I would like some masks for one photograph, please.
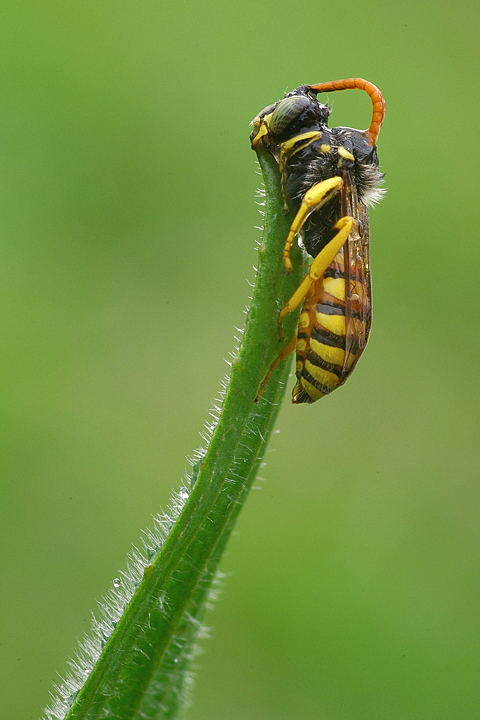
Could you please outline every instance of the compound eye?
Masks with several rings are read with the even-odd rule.
[[[281,134],[293,120],[297,118],[310,104],[311,101],[305,96],[297,96],[299,95],[286,98],[278,103],[269,120],[269,130],[275,135]]]

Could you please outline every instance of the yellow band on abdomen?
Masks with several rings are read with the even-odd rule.
[[[345,302],[345,278],[340,278],[326,277],[323,281],[323,286],[325,291],[337,299]]]
[[[337,387],[339,380],[338,376],[314,364],[307,359],[305,362],[305,368],[310,375],[318,382],[326,387],[331,390],[335,389]]]
[[[325,361],[342,367],[345,359],[345,351],[341,348],[329,346],[322,343],[312,337],[310,340],[310,347],[317,355]]]
[[[325,393],[323,393],[305,379],[305,378],[301,377],[298,381],[294,391],[300,392],[298,386],[300,385],[308,395],[313,402],[325,396]]]
[[[317,322],[326,329],[340,336],[344,336],[346,333],[345,317],[342,315],[325,315],[327,314],[316,312],[316,318]]]

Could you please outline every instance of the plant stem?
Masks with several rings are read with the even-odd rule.
[[[293,254],[294,273],[287,275],[282,265],[282,251],[290,223],[283,213],[278,166],[267,150],[260,148],[258,153],[266,190],[265,233],[260,247],[256,284],[242,344],[232,364],[231,376],[217,425],[199,468],[198,476],[183,509],[155,559],[143,569],[143,578],[105,645],[103,651],[65,717],[69,720],[97,719],[107,717],[129,720],[136,718],[177,718],[183,695],[182,686],[185,680],[194,641],[200,627],[205,603],[224,548],[259,467],[284,393],[291,359],[283,361],[274,372],[260,401],[255,400],[261,381],[280,348],[276,325],[279,310],[298,284],[300,268],[298,249]],[[298,313],[292,313],[284,322],[286,342],[291,338]]]

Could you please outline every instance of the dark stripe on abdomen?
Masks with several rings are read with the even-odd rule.
[[[336,388],[331,388],[319,382],[304,368],[303,368],[299,376],[303,378],[307,381],[318,390],[324,394],[329,394]]]
[[[317,303],[316,308],[316,312],[322,313],[326,315],[336,315],[340,316],[345,315],[345,308],[342,304],[338,303],[330,302],[332,303]]]
[[[338,369],[338,366],[332,363],[328,362],[322,358],[315,352],[311,348],[308,352],[306,357],[312,364],[329,372],[336,375],[340,379],[342,376],[341,370]]]
[[[325,329],[319,330],[314,327],[311,332],[311,337],[312,337],[319,342],[324,344],[328,346],[340,348],[345,350],[345,336],[340,336]],[[299,337],[303,336],[300,333]]]

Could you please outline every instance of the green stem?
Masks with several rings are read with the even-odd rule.
[[[266,192],[265,233],[260,247],[257,279],[243,342],[233,362],[230,381],[220,416],[189,497],[156,558],[144,568],[143,577],[122,616],[116,625],[91,673],[78,693],[65,717],[69,720],[112,718],[173,718],[177,716],[178,700],[210,586],[226,543],[258,469],[284,393],[290,359],[281,363],[273,374],[262,399],[254,403],[262,379],[279,349],[276,325],[279,310],[298,284],[298,271],[288,276],[282,265],[282,250],[290,224],[283,212],[278,166],[269,153],[262,149],[259,154]],[[294,331],[295,313],[284,321],[285,338],[289,339]]]

